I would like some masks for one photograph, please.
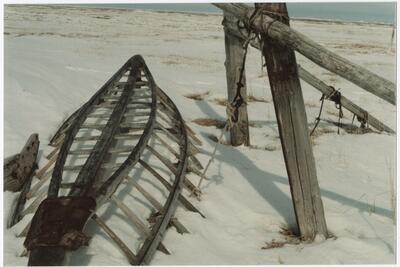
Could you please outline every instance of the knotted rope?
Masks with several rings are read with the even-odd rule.
[[[311,132],[310,131],[310,136],[312,136],[318,125],[321,119],[321,115],[325,99],[329,99],[335,103],[335,107],[339,110],[338,117],[338,129],[337,133],[340,134],[341,120],[343,117],[343,113],[341,99],[340,87],[337,91],[333,86],[329,86],[332,90],[332,91],[328,96],[323,93],[320,99],[321,103],[319,113],[315,120],[315,124]]]
[[[204,179],[207,179],[205,175],[209,167],[214,160],[218,146],[222,140],[223,134],[233,128],[239,120],[239,108],[243,105],[247,105],[246,101],[241,94],[241,90],[244,86],[243,81],[246,61],[249,43],[253,40],[259,36],[253,32],[249,26],[248,28],[246,41],[243,44],[243,49],[244,51],[241,64],[238,81],[236,84],[236,93],[232,101],[228,103],[226,108],[227,120],[224,128],[223,128],[215,146],[214,147],[212,154],[206,166],[203,171],[200,179],[196,189],[193,190],[190,196],[196,195],[200,199],[201,192],[200,187]],[[246,25],[252,25],[255,18],[259,12],[259,8],[255,8]],[[240,30],[246,27],[239,25],[244,22],[238,19],[237,24],[239,30]]]

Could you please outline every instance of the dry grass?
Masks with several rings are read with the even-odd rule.
[[[326,127],[322,127],[318,126],[313,133],[313,135],[311,137],[311,145],[314,146],[318,144],[316,141],[317,138],[321,136],[326,134],[335,133],[336,131],[330,128]],[[310,131],[311,133],[311,130]]]
[[[247,98],[247,103],[256,102],[270,103],[271,101],[266,99],[262,97],[252,96],[254,95],[249,95]],[[228,102],[229,103],[227,99],[225,98],[216,98],[212,100],[217,104],[223,106],[227,106]]]
[[[379,133],[379,132],[372,130],[374,129],[368,128],[364,128],[353,126],[355,127],[346,127],[346,126],[342,128],[347,132],[345,133],[360,135],[368,133]]]
[[[215,98],[213,101],[217,104],[223,106],[227,106],[228,102],[226,98]]]
[[[278,149],[278,147],[277,146],[272,144],[269,144],[265,146],[251,145],[250,146],[251,149],[262,150],[270,151],[274,151]]]
[[[197,124],[202,126],[211,127],[213,126],[219,129],[221,129],[225,127],[226,121],[218,120],[219,119],[202,118],[198,118],[191,121]]]
[[[271,242],[265,242],[266,244],[265,246],[260,249],[267,249],[280,248],[286,245],[286,244],[297,245],[301,243],[301,239],[300,236],[293,231],[286,227],[282,226],[280,231],[279,232],[284,238],[283,240],[277,241],[274,239],[271,240]]]
[[[315,138],[319,137],[326,134],[335,133],[336,131],[332,129],[331,128],[318,126],[315,130],[312,136],[311,137],[312,139]]]
[[[210,94],[210,91],[209,91],[202,93],[198,93],[188,94],[184,95],[184,97],[198,101],[204,100],[204,98]]]
[[[285,241],[275,241],[273,238],[271,242],[264,242],[267,244],[260,249],[270,249],[283,247],[286,243]]]

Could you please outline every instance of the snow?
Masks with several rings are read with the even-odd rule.
[[[173,229],[168,230],[163,242],[172,254],[156,253],[151,263],[155,265],[214,264],[387,264],[395,262],[395,228],[392,197],[393,183],[395,179],[395,153],[396,137],[385,134],[369,133],[362,135],[349,134],[341,130],[339,136],[335,126],[322,120],[319,127],[326,132],[313,139],[313,148],[328,229],[335,237],[308,244],[286,245],[280,248],[262,249],[266,242],[285,240],[280,233],[281,227],[292,228],[296,224],[271,96],[266,75],[260,71],[260,52],[250,48],[246,68],[249,94],[267,99],[269,103],[249,102],[249,118],[255,124],[251,129],[251,143],[259,148],[219,146],[214,160],[207,173],[209,180],[202,183],[202,201],[192,200],[207,218],[178,207],[176,215],[191,234],[180,235]],[[208,135],[220,136],[220,130],[195,124],[191,120],[204,117],[225,120],[225,107],[216,104],[215,99],[226,97],[224,38],[220,15],[203,15],[132,10],[71,8],[50,6],[5,6],[4,51],[4,157],[19,153],[30,133],[37,132],[40,138],[40,167],[48,161],[42,156],[52,151],[47,143],[62,121],[95,93],[128,58],[135,54],[142,54],[158,85],[171,97],[186,120],[203,142],[200,160],[205,166],[215,145]],[[390,80],[395,81],[395,51],[390,48],[391,27],[380,25],[339,24],[308,21],[292,21],[292,27],[340,55]],[[341,78],[332,74],[297,54],[299,64],[329,84],[341,89],[343,94],[395,130],[396,108]],[[70,265],[128,265],[127,260],[115,245],[92,224],[87,226],[93,237],[89,247],[72,253]],[[4,232],[4,260],[6,265],[26,265],[27,258],[18,256],[23,250],[23,239],[15,236],[29,220],[25,217],[22,222]],[[302,81],[303,92],[310,128],[318,113],[320,93]],[[337,121],[337,110],[332,103],[325,103],[323,118]],[[4,226],[12,202],[17,194],[4,192]],[[186,98],[186,93],[210,92],[201,102]],[[111,224],[129,237],[129,229],[123,224]],[[343,122],[351,123],[352,115],[345,110]]]

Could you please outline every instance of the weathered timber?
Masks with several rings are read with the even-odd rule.
[[[166,141],[170,149],[174,148],[177,162],[169,167],[175,179],[170,183],[163,179],[170,194],[163,205],[142,188],[137,186],[139,192],[155,206],[158,212],[151,216],[151,224],[148,229],[146,224],[140,223],[126,204],[118,201],[118,205],[130,219],[129,223],[139,226],[145,238],[136,256],[129,252],[118,236],[99,219],[100,225],[126,254],[131,264],[137,265],[148,264],[157,248],[167,252],[161,241],[168,225],[174,225],[180,233],[189,232],[173,215],[179,200],[191,210],[201,213],[190,204],[181,194],[187,169],[194,169],[188,166],[189,158],[199,151],[190,141],[189,136],[195,143],[202,143],[190,129],[186,128],[184,121],[172,100],[156,85],[142,57],[134,56],[87,102],[69,119],[61,126],[54,143],[60,146],[58,156],[55,149],[51,154],[57,159],[52,171],[48,169],[40,180],[28,194],[36,198],[32,204],[21,213],[25,215],[34,211],[42,197],[46,195],[45,184],[52,173],[47,199],[41,203],[53,204],[38,209],[31,226],[27,226],[23,232],[27,234],[25,245],[30,253],[30,264],[64,264],[66,250],[76,249],[85,244],[84,226],[90,216],[81,217],[71,232],[68,225],[73,218],[67,218],[67,214],[82,210],[86,214],[90,213],[94,218],[100,219],[93,213],[106,202],[113,198],[114,193],[141,157],[155,131],[162,130],[157,126],[156,113],[160,114],[167,119],[164,131],[169,133],[174,145]],[[137,124],[144,122],[134,120],[138,113],[128,112],[129,105],[134,101],[138,89],[147,91],[152,103],[142,102],[138,104],[148,104],[148,111],[142,114],[148,117],[147,123],[139,125],[143,132],[139,135],[126,134],[131,130],[126,126],[130,126],[129,121]],[[102,104],[105,98],[116,86],[125,87],[118,90],[118,95],[111,96],[116,100],[110,112],[101,114],[95,107]],[[88,154],[85,164],[81,165],[72,159],[69,166],[65,166],[67,154]],[[133,85],[131,89],[132,97],[124,95],[130,85],[136,82],[140,84],[144,79],[148,88],[137,88]],[[75,182],[69,181],[69,172],[62,178],[62,173],[67,170],[80,170]],[[101,128],[101,134],[94,136],[92,131],[86,131],[80,136],[80,130],[88,125],[93,128]],[[140,138],[130,148],[126,147],[118,139],[132,139]],[[67,197],[59,196],[59,188],[71,189]],[[96,204],[87,209],[80,206],[90,199]],[[124,161],[119,163],[121,157],[118,157],[118,163],[113,163],[116,153],[123,153]],[[92,149],[88,150],[85,144],[76,144],[75,141],[88,141]],[[125,76],[129,72],[127,82],[119,82],[121,76]],[[120,110],[122,101],[127,101],[125,112]],[[97,118],[97,122],[85,123],[87,118]],[[78,146],[71,151],[72,142]],[[88,166],[91,157],[97,158]],[[118,129],[114,132],[106,133],[110,129]],[[99,122],[104,119],[108,119],[106,124]],[[132,119],[125,117],[131,113]],[[61,246],[54,250],[51,246]],[[135,72],[139,75],[130,75]],[[72,202],[72,206],[66,202]],[[110,125],[115,123],[116,127]]]
[[[156,208],[158,212],[162,213],[162,204],[157,200],[148,192],[141,186],[139,184],[129,177],[125,178],[128,179],[129,183],[131,183],[144,197]],[[189,233],[189,232],[177,218],[172,218],[170,223],[176,228],[178,232],[182,234],[185,233]]]
[[[72,188],[69,194],[71,196],[76,196],[84,194],[89,194],[88,189],[91,190],[91,185],[93,184],[98,172],[109,149],[114,136],[117,132],[123,116],[129,102],[129,99],[133,91],[131,88],[135,86],[136,78],[138,75],[138,68],[130,71],[131,72],[123,92],[110,117],[107,123],[104,127],[99,141],[96,144],[80,172],[76,180],[75,184]]]
[[[390,133],[396,133],[391,128],[387,126],[371,115],[365,110],[360,107],[347,98],[343,96],[343,92],[341,95],[341,102],[342,106],[363,120],[368,121],[369,124],[375,128],[380,131],[384,131]],[[333,93],[333,89],[322,81],[303,68],[302,66],[298,65],[298,74],[301,79],[311,85],[318,90],[327,96],[331,95]],[[224,19],[224,27],[230,34],[242,39],[243,40],[247,37],[238,29],[237,25],[234,21],[228,20],[226,16]],[[255,48],[261,50],[261,46],[258,40],[256,39],[250,41],[250,45]]]
[[[172,186],[171,194],[168,197],[166,202],[164,206],[164,211],[163,215],[156,219],[156,221],[152,228],[149,238],[147,238],[138,253],[138,257],[141,263],[149,264],[152,256],[159,243],[162,241],[163,236],[158,233],[164,232],[168,225],[177,207],[178,199],[181,194],[182,188],[185,178],[185,172],[187,168],[188,159],[186,156],[188,153],[188,138],[186,134],[183,134],[180,143],[180,157],[178,158],[177,171],[176,177]],[[171,106],[175,110],[175,115],[179,120],[180,122],[177,129],[180,133],[186,133],[186,129],[181,115],[174,103],[167,96],[161,89],[159,89],[160,95],[165,95],[166,101],[171,102]]]
[[[237,95],[237,89],[240,85],[240,95],[246,102],[247,96],[247,91],[245,70],[241,70],[243,62],[243,57],[246,52],[243,47],[244,41],[231,34],[226,30],[224,30],[225,42],[225,50],[226,58],[225,63],[228,98],[228,102],[231,103]],[[231,145],[236,146],[244,144],[249,147],[250,141],[247,106],[245,102],[238,108],[237,121],[230,129],[230,139]],[[231,20],[236,20],[230,15],[224,12],[224,19],[229,19],[226,17],[232,17]],[[243,76],[239,86],[240,71],[243,71]]]
[[[115,82],[119,80],[126,71],[126,70],[130,64],[130,60],[127,61],[95,94],[80,108],[70,116],[67,120],[60,128],[52,139],[50,144],[54,144],[63,135],[65,136],[61,145],[60,149],[60,153],[58,155],[50,183],[48,193],[49,196],[56,197],[58,194],[60,184],[61,184],[63,168],[70,148],[73,142],[76,135],[80,129],[85,120],[88,115],[94,108],[93,106],[101,102],[102,97],[106,94],[108,90],[114,86]]]
[[[28,139],[25,145],[19,154],[13,156],[5,160],[4,165],[4,191],[11,191],[15,192],[19,191],[23,188],[24,184],[30,180],[34,173],[37,167],[36,161],[38,153],[39,143],[38,134],[32,134]]]
[[[42,177],[49,168],[53,165],[57,158],[57,155],[59,154],[53,154],[51,158],[49,160],[44,167],[43,167],[36,173],[36,177],[40,179],[42,178]]]
[[[267,35],[272,40],[297,51],[318,65],[344,78],[371,93],[394,105],[396,104],[396,98],[395,96],[396,88],[394,83],[373,73],[365,68],[354,63],[328,50],[302,34],[292,29],[283,23],[265,14],[255,17],[251,25],[247,25],[255,32]],[[229,4],[219,3],[212,4],[226,12],[231,14],[242,20],[247,24],[249,19],[254,12],[254,9],[244,4],[236,3]]]
[[[357,116],[362,120],[366,122],[378,130],[393,134],[396,132],[386,125],[370,114],[365,110],[355,104],[347,98],[345,96],[341,95],[340,101],[342,106]],[[334,89],[323,82],[306,70],[299,65],[298,66],[298,72],[300,77],[306,82],[314,87],[321,92],[326,96],[332,95],[336,91]]]
[[[113,195],[111,198],[117,207],[120,208],[127,218],[134,224],[141,234],[147,237],[150,235],[150,231],[147,227],[133,211],[123,203],[123,202]],[[164,246],[162,242],[160,242],[157,248],[164,253],[169,255],[170,253],[166,247]]]
[[[279,130],[281,143],[288,175],[294,208],[301,237],[304,240],[313,240],[318,235],[328,238],[328,234],[316,171],[315,163],[308,131],[308,127],[304,103],[300,82],[298,77],[296,60],[294,51],[289,47],[284,46],[268,37],[268,35],[262,35],[261,37],[264,44],[263,51],[268,72],[269,79]],[[283,19],[278,14],[287,17],[288,15],[285,3],[261,4],[257,4],[260,9],[274,13],[278,13],[276,19]],[[283,22],[289,24],[288,20]]]
[[[107,226],[105,222],[99,217],[95,214],[91,217],[94,220],[98,226],[104,230],[107,234],[118,246],[124,253],[128,260],[131,265],[135,265],[137,261],[136,257],[134,254],[128,247],[114,232],[111,228]]]
[[[172,191],[173,190],[172,185],[156,171],[149,165],[145,162],[141,160],[139,160],[139,163],[164,185],[169,191]],[[192,204],[191,204],[189,200],[187,200],[182,194],[179,196],[179,200],[184,207],[190,211],[199,213],[204,219],[205,217],[205,215]]]

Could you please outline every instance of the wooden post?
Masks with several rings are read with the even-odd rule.
[[[235,97],[237,92],[237,84],[239,81],[240,72],[242,65],[243,56],[245,52],[243,48],[244,41],[231,34],[226,30],[224,30],[225,36],[225,45],[226,59],[225,64],[227,81],[228,103],[231,103]],[[246,104],[243,104],[238,110],[238,121],[234,124],[230,130],[230,138],[232,146],[238,146],[244,144],[248,147],[250,145],[249,130],[247,108]],[[241,96],[247,101],[246,77],[244,72],[242,82],[243,86],[240,91]],[[224,13],[224,20],[238,20],[230,15]]]
[[[350,61],[328,50],[322,46],[316,43],[302,34],[292,29],[278,20],[275,20],[266,14],[256,17],[251,25],[252,30],[258,33],[265,34],[273,40],[279,43],[297,51],[318,65],[344,78],[371,93],[394,105],[396,104],[396,87],[394,83],[373,73],[365,68]],[[241,19],[246,23],[253,13],[254,9],[245,4],[237,3],[212,3],[217,7],[235,16],[236,18]]]
[[[375,128],[380,131],[384,131],[391,134],[395,134],[395,131],[376,118],[360,107],[345,97],[342,92],[341,99],[341,103],[343,107],[363,120],[368,122],[369,125]],[[327,96],[331,95],[335,90],[316,77],[299,65],[298,66],[298,72],[299,78],[306,82]],[[226,31],[230,31],[228,32],[233,35],[245,41],[246,37],[242,32],[240,32],[236,24],[230,21],[225,20],[224,26]],[[259,50],[261,50],[261,46],[260,42],[256,39],[250,41],[250,45]]]
[[[299,80],[295,55],[293,50],[274,41],[264,34],[262,38],[264,44],[263,51],[265,58],[275,109],[286,167],[288,174],[294,208],[301,237],[304,240],[312,241],[317,235],[327,238],[328,234],[316,171],[315,163],[309,136],[307,121],[303,97]],[[285,3],[265,3],[256,5],[260,8],[269,12],[277,13],[276,19],[289,26],[289,19]]]

